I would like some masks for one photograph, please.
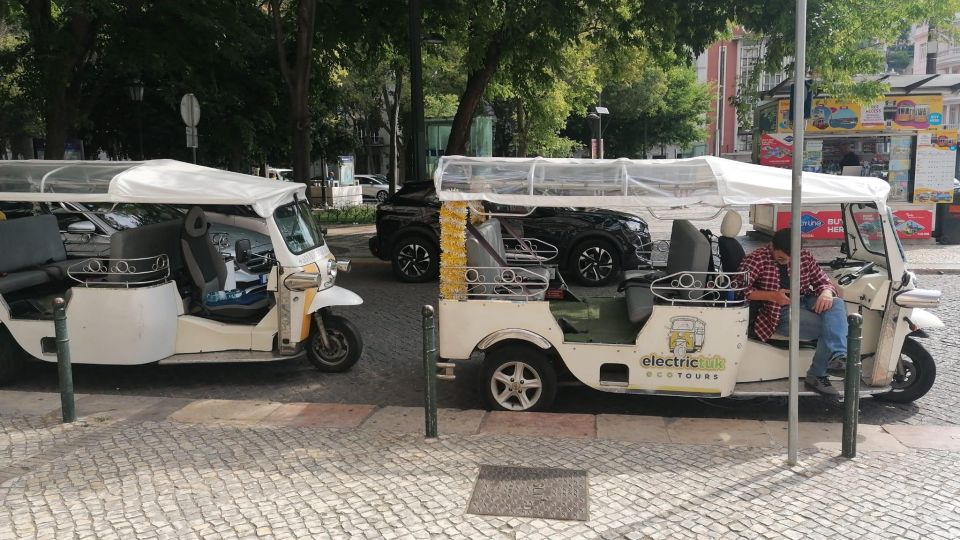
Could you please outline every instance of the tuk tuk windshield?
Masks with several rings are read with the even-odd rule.
[[[274,214],[275,221],[287,246],[293,254],[298,255],[314,249],[323,245],[324,241],[319,227],[308,203],[302,199],[292,203],[278,207]]]
[[[886,256],[886,251],[882,223],[879,211],[873,205],[857,204],[852,206],[851,210],[857,229],[858,235],[866,250],[877,255]],[[892,214],[888,208],[887,215],[895,230],[908,230],[913,226],[920,226],[910,221],[904,222]],[[894,236],[902,255],[903,249],[898,235]]]

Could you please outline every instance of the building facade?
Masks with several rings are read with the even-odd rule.
[[[911,40],[914,46],[913,74],[927,74],[927,54],[929,50],[929,32],[926,24],[912,27]],[[937,51],[936,74],[960,74],[960,45],[940,42],[936,46]],[[944,97],[944,125],[960,130],[960,95],[953,94]]]

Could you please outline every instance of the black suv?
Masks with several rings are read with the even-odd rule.
[[[529,216],[499,219],[506,222],[523,237],[537,239],[557,247],[559,254],[549,264],[557,264],[565,274],[588,286],[607,285],[616,279],[623,269],[634,269],[649,264],[651,239],[646,222],[637,216],[603,209],[579,210],[564,208],[538,208]],[[376,235],[368,241],[371,252],[380,259],[391,260],[396,278],[406,282],[423,282],[436,279],[439,272],[439,201],[432,182],[410,183],[376,208]]]

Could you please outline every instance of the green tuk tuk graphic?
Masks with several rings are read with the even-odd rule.
[[[670,326],[668,342],[669,349],[672,350],[676,358],[683,359],[690,353],[699,352],[703,346],[705,331],[705,323],[701,320],[695,317],[685,316],[677,316],[670,319]]]

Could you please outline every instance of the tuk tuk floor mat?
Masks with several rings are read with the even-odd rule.
[[[589,517],[589,501],[587,473],[583,470],[482,465],[467,509],[468,514],[587,521]]]
[[[631,344],[635,343],[642,324],[634,324],[629,321],[625,297],[606,297],[604,298],[586,298],[584,302],[572,301],[550,302],[550,309],[556,319],[565,319],[576,332],[568,332],[569,326],[564,329],[564,340],[569,342],[622,344]]]

